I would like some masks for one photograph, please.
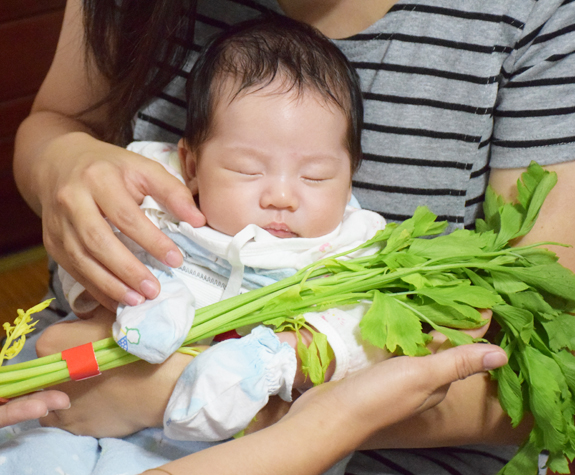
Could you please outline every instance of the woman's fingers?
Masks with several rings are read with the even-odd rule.
[[[99,301],[109,309],[114,309],[118,301],[132,306],[144,300],[155,298],[159,291],[159,283],[151,273],[117,238],[109,224],[114,226],[160,261],[172,267],[180,266],[183,258],[176,245],[149,221],[139,206],[146,195],[150,195],[178,218],[196,226],[205,225],[205,219],[195,205],[190,192],[178,179],[168,173],[161,165],[139,155],[77,134],[68,142],[65,152],[55,145],[53,153],[73,155],[75,160],[69,161],[64,173],[52,170],[53,178],[41,194],[42,200],[45,244],[50,254]]]
[[[128,283],[135,285],[145,279],[157,282],[149,270],[119,241],[108,224],[90,200],[86,199],[82,215],[86,223],[72,223],[62,216],[58,222],[45,227],[44,240],[48,252],[79,282],[102,304],[113,310],[119,302],[133,305],[144,300],[142,293],[133,291],[122,279],[132,280]],[[145,297],[152,298],[156,296],[149,293]],[[89,239],[81,234],[90,234]],[[160,287],[156,282],[156,293]],[[80,206],[82,200],[78,199]]]
[[[323,411],[330,414],[337,408],[337,414],[349,421],[347,430],[360,430],[362,439],[388,426],[431,408],[442,401],[452,382],[507,364],[507,355],[502,349],[494,345],[472,344],[449,349],[439,353],[423,357],[394,357],[336,382],[323,384],[306,392],[294,402],[287,417],[303,411]]]
[[[21,422],[46,416],[49,411],[60,410],[67,409],[70,405],[70,401],[67,395],[61,392],[52,390],[33,394],[15,399],[3,406],[0,406],[0,427],[3,427]]]
[[[443,400],[450,384],[456,381],[461,380],[478,373],[495,369],[506,364],[508,360],[505,351],[496,345],[478,344],[471,344],[448,349],[423,358],[419,361],[414,362],[412,357],[411,364],[419,363],[416,369],[416,373],[413,377],[418,379],[421,390],[425,391],[426,386],[432,390],[429,397],[425,399],[418,409],[419,413],[436,405]]]
[[[429,334],[434,338],[426,347],[433,353],[441,352],[453,346],[446,336],[437,331],[433,330]],[[486,324],[478,328],[465,330],[460,331],[469,335],[474,339],[481,338],[486,334],[490,327],[492,316],[492,311],[488,309],[480,309],[481,316],[484,320],[488,320]]]

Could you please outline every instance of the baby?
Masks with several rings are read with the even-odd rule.
[[[121,347],[150,363],[161,363],[180,347],[193,323],[195,309],[279,280],[317,260],[357,247],[386,225],[380,215],[350,206],[351,178],[361,161],[362,100],[356,74],[340,51],[315,29],[283,17],[273,17],[237,25],[212,41],[200,55],[187,80],[188,114],[185,134],[177,146],[152,142],[135,142],[127,148],[159,162],[183,180],[197,198],[198,206],[207,219],[207,226],[198,229],[176,221],[148,196],[141,205],[148,217],[177,243],[184,256],[184,265],[178,269],[167,268],[130,241],[123,239],[140,259],[149,266],[163,286],[158,298],[133,307],[119,306],[112,334]],[[168,437],[193,440],[223,440],[244,429],[273,394],[289,402],[292,390],[309,388],[296,354],[297,336],[292,332],[277,333],[260,325],[242,338],[217,343],[194,359],[181,375],[165,412],[164,425]],[[357,305],[304,315],[307,324],[325,335],[335,357],[325,379],[337,380],[352,372],[389,356],[361,339],[358,326],[368,304]],[[78,313],[90,311],[98,304],[64,271],[60,272],[71,307]],[[373,253],[375,249],[362,249],[353,257]],[[312,335],[302,329],[303,340],[309,344]]]

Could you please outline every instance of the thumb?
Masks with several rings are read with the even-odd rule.
[[[430,392],[419,407],[420,413],[440,403],[446,395],[451,383],[479,373],[495,369],[506,364],[508,360],[505,351],[496,345],[482,344],[471,344],[451,348],[436,354],[427,356],[419,359],[422,365],[417,369],[420,376],[419,383],[423,393],[426,387]]]
[[[508,360],[505,351],[496,345],[484,344],[471,344],[452,348],[432,356],[427,362],[430,366],[429,370],[436,375],[438,383],[446,384],[463,379],[474,374],[495,369],[506,364]]]

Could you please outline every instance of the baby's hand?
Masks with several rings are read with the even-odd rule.
[[[217,344],[198,356],[185,370],[177,384],[164,415],[164,426],[167,437],[179,440],[212,441],[224,440],[245,429],[258,412],[268,403],[269,396],[278,394],[285,400],[290,401],[292,387],[296,370],[296,362],[295,351],[289,345],[280,343],[279,338],[268,328],[260,325],[244,338],[227,340]]]

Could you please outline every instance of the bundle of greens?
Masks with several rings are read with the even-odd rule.
[[[370,301],[371,305],[360,324],[362,336],[372,343],[398,355],[418,356],[427,354],[428,330],[433,329],[443,334],[455,345],[471,343],[473,339],[461,330],[481,327],[485,322],[477,309],[492,309],[495,320],[501,329],[494,342],[504,348],[509,358],[509,364],[490,373],[498,382],[500,403],[516,427],[527,412],[532,412],[535,423],[529,438],[500,473],[507,475],[537,474],[539,452],[549,451],[549,468],[560,473],[568,473],[568,461],[575,457],[575,358],[569,350],[575,350],[575,322],[569,312],[574,310],[575,275],[558,263],[555,254],[537,246],[548,243],[512,248],[512,241],[530,232],[546,196],[556,183],[556,177],[533,162],[518,184],[519,204],[506,203],[489,189],[486,195],[484,220],[477,220],[476,231],[462,230],[430,238],[445,231],[446,223],[436,222],[436,216],[426,208],[418,208],[413,217],[400,224],[390,224],[358,249],[374,246],[377,252],[366,257],[345,259],[346,253],[320,261],[275,284],[199,309],[185,346],[211,336],[244,326],[263,323],[279,330],[307,327],[303,313]],[[59,354],[0,369],[0,397],[11,397],[70,380],[66,363]],[[300,343],[298,349],[305,369],[313,383],[321,382],[331,357],[325,336],[310,329],[314,338],[309,348]],[[138,360],[120,348],[111,338],[93,344],[101,371]]]

